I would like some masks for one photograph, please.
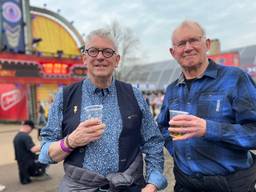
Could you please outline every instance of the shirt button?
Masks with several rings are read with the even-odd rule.
[[[78,150],[80,151],[78,152],[83,153],[84,151],[84,149],[82,148]]]

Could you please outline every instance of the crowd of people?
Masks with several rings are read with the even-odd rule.
[[[113,74],[120,61],[117,44],[109,31],[102,29],[94,30],[87,36],[82,57],[88,69],[87,76],[83,81],[61,88],[55,98],[48,116],[48,122],[41,132],[42,139],[39,160],[44,165],[64,161],[64,170],[65,174],[59,186],[59,191],[65,192],[74,191],[97,192],[101,191],[124,192],[155,192],[166,188],[168,182],[163,173],[164,162],[163,147],[167,149],[174,162],[175,192],[256,192],[255,186],[256,180],[256,156],[250,151],[256,147],[256,85],[247,73],[238,68],[219,65],[207,57],[207,52],[210,47],[210,42],[202,26],[194,21],[184,21],[172,32],[170,53],[183,69],[179,78],[168,86],[165,92],[143,93],[129,84],[115,79]],[[29,135],[34,126],[27,120],[14,140],[15,145],[23,139],[30,156],[37,151]],[[86,118],[84,108],[91,105],[103,105],[103,118]],[[21,183],[30,182],[28,174],[24,169],[29,170],[28,166],[21,166],[17,152],[16,157],[18,163]],[[185,112],[170,118],[170,110]]]

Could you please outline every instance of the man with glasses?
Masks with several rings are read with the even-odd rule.
[[[41,130],[42,142],[42,148],[40,156],[40,161],[47,164],[57,162],[64,160],[64,165],[65,175],[60,185],[60,191],[66,192],[71,191],[77,191],[94,192],[98,191],[129,192],[153,192],[165,188],[167,184],[165,178],[162,174],[163,170],[163,148],[164,140],[159,130],[141,93],[130,85],[113,78],[113,74],[118,65],[120,58],[116,44],[111,34],[107,31],[101,29],[92,32],[87,36],[82,56],[88,70],[88,77],[82,81],[66,87],[60,90],[57,94],[54,102],[49,113],[48,125]],[[103,105],[103,114],[102,121],[96,118],[86,120],[85,113],[85,107],[91,105]],[[143,164],[142,153],[145,153],[146,171],[146,178],[143,177]]]
[[[219,65],[207,58],[207,52],[210,47],[210,40],[206,38],[204,30],[197,22],[191,21],[183,21],[174,31],[172,35],[172,48],[170,48],[170,52],[175,59],[181,66],[182,72],[179,78],[168,86],[166,92],[161,111],[157,119],[157,121],[165,138],[165,145],[172,156],[174,160],[174,172],[176,183],[174,188],[175,192],[201,192],[205,191],[210,192],[255,192],[256,170],[255,155],[248,150],[256,148],[256,87],[250,76],[239,68]],[[189,114],[177,115],[171,118],[169,110],[184,111]]]

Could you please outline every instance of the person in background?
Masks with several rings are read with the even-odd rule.
[[[32,139],[30,135],[29,135],[34,128],[34,122],[30,120],[26,120],[22,125],[19,131],[14,138],[13,142],[15,153],[15,160],[17,161],[19,172],[19,179],[21,184],[27,184],[31,182],[31,176],[36,177],[40,177],[44,175],[45,174],[45,170],[47,165],[43,164],[42,164],[37,160],[38,156],[37,155],[40,151],[40,146],[36,145],[35,144]]]
[[[150,93],[144,92],[143,91],[143,96],[145,100],[149,107],[150,107],[150,102],[148,94]]]
[[[153,192],[165,188],[167,184],[163,172],[163,139],[159,130],[140,91],[129,84],[119,81],[113,78],[113,74],[120,60],[116,43],[113,38],[110,32],[103,29],[99,29],[90,33],[87,37],[83,54],[83,59],[88,69],[88,77],[82,81],[61,89],[57,94],[48,117],[48,124],[43,128],[41,133],[42,139],[42,147],[39,159],[43,163],[56,163],[64,160],[64,165],[65,175],[59,187],[60,191],[86,191],[90,192],[103,191],[137,192],[141,191],[146,192]],[[103,105],[103,117],[102,121],[97,118],[86,120],[85,113],[85,107],[90,105]],[[143,164],[142,153],[145,153],[146,171],[146,178],[143,177]]]
[[[41,125],[41,127],[46,125],[47,121],[46,120],[45,109],[40,101],[39,100],[37,104],[38,116],[38,122],[37,122],[40,127]]]
[[[175,192],[242,192],[255,192],[256,172],[255,156],[250,150],[256,147],[256,85],[247,73],[236,67],[229,67],[217,64],[212,60],[207,58],[207,52],[210,47],[210,41],[206,36],[204,29],[197,22],[191,21],[184,21],[175,29],[172,35],[172,47],[170,51],[172,55],[182,68],[182,72],[179,78],[168,86],[166,92],[160,114],[157,119],[159,125],[166,140],[165,145],[172,156],[174,160],[174,172],[176,183],[174,189]],[[179,110],[188,112],[190,115],[178,115],[170,119],[169,110]],[[169,136],[178,134],[178,136]]]

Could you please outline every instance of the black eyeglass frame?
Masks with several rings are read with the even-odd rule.
[[[116,55],[116,51],[110,48],[105,48],[101,49],[93,47],[86,49],[84,49],[84,53],[86,52],[89,56],[93,57],[97,57],[100,52],[102,53],[102,54],[105,58],[109,58],[113,56],[115,53]],[[93,54],[89,51],[91,50],[95,50],[96,51],[95,54]]]

